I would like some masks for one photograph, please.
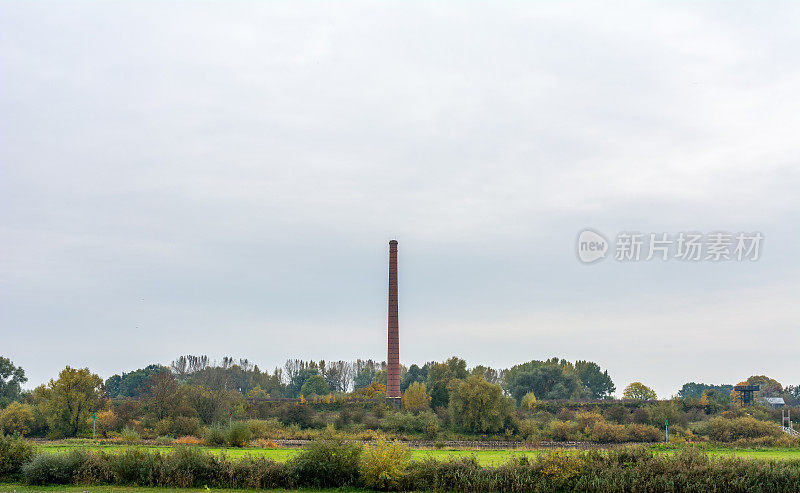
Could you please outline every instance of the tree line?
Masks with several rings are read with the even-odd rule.
[[[386,395],[386,363],[372,360],[336,361],[290,359],[281,367],[265,372],[249,360],[227,357],[216,363],[207,356],[184,355],[177,358],[168,365],[152,364],[134,371],[116,374],[104,380],[87,369],[66,368],[54,379],[27,392],[21,389],[26,380],[24,371],[7,358],[0,357],[0,425],[6,432],[58,436],[76,436],[90,429],[90,416],[105,429],[120,429],[124,426],[136,425],[160,435],[180,436],[200,434],[200,428],[236,417],[270,415],[272,411],[255,409],[252,404],[268,397],[288,397],[340,402],[353,397],[379,400]],[[512,429],[513,415],[521,410],[542,409],[546,402],[608,402],[617,388],[607,371],[594,362],[580,360],[572,362],[557,358],[525,362],[506,369],[496,369],[482,365],[469,368],[464,359],[454,356],[444,361],[410,365],[402,368],[402,408],[408,415],[376,415],[357,418],[367,427],[379,425],[389,428],[422,430],[448,423],[456,429],[472,433]],[[738,404],[733,386],[717,386],[690,382],[683,386],[677,397],[707,410]],[[303,405],[283,407],[276,416],[286,424],[296,423],[303,427],[320,425],[312,420],[336,419],[344,423],[351,419],[345,411],[334,417],[314,416]],[[789,405],[797,402],[797,386],[782,387],[777,381],[762,375],[750,377],[746,382],[761,385],[764,395],[784,395]],[[623,398],[631,400],[648,401],[656,399],[656,392],[640,382],[633,382],[624,389]]]

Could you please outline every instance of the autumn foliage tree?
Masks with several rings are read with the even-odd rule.
[[[430,403],[431,399],[427,392],[425,382],[414,382],[409,387],[402,395],[401,401],[401,405],[404,410],[412,412],[420,412],[430,409]]]
[[[59,378],[37,388],[50,428],[54,434],[61,436],[74,436],[87,427],[89,417],[100,408],[103,391],[103,381],[98,375],[91,373],[88,368],[75,369],[68,366],[59,373]]]
[[[640,382],[633,382],[626,387],[623,392],[623,399],[646,400],[656,399],[657,395],[655,391]]]
[[[380,399],[385,398],[386,394],[386,385],[374,382],[369,385],[365,387],[357,389],[352,395],[357,398],[370,399]]]
[[[7,434],[17,434],[24,435],[29,433],[34,422],[34,415],[32,407],[30,405],[17,402],[13,402],[0,412],[0,431]]]
[[[522,398],[520,406],[525,409],[533,409],[536,404],[536,398],[534,392],[528,392]]]
[[[185,398],[184,393],[171,373],[167,371],[163,371],[152,375],[144,384],[144,390],[142,398],[146,410],[156,418],[160,420],[176,414],[181,406]]]
[[[456,379],[452,380],[449,386],[449,408],[450,418],[455,425],[465,431],[477,433],[493,433],[501,430],[509,419],[512,413],[514,405],[510,398],[506,398],[503,394],[500,385],[488,383],[481,375],[473,375],[464,380]]]

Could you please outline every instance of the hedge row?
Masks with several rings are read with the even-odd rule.
[[[333,438],[312,444],[286,463],[251,457],[234,460],[193,447],[178,447],[167,453],[132,448],[120,454],[76,450],[65,454],[38,454],[23,464],[18,473],[28,484],[100,484],[175,487],[247,488],[356,487],[409,491],[517,492],[558,491],[655,491],[800,492],[800,460],[757,461],[732,458],[712,458],[695,449],[687,449],[675,455],[657,454],[645,448],[636,448],[579,452],[552,451],[531,458],[517,457],[498,467],[481,467],[474,458],[444,461],[409,461],[408,450],[396,443],[366,447]]]

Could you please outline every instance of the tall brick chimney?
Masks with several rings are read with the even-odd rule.
[[[388,353],[387,398],[394,401],[395,404],[399,404],[399,400],[401,396],[400,385],[399,340],[398,299],[397,245],[399,243],[395,240],[389,241],[389,284],[388,307]]]

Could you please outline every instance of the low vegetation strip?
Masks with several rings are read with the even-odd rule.
[[[754,461],[738,457],[718,457],[694,448],[687,448],[671,453],[663,453],[643,446],[584,451],[545,450],[533,455],[509,454],[509,460],[490,466],[481,465],[475,455],[448,458],[416,457],[403,444],[382,441],[366,446],[334,436],[312,443],[285,461],[276,461],[263,456],[247,455],[235,458],[199,447],[175,447],[166,451],[132,446],[117,453],[77,448],[66,453],[36,452],[34,446],[19,439],[3,439],[12,446],[4,446],[0,461],[4,466],[5,480],[18,480],[30,485],[113,485],[146,487],[263,489],[347,487],[397,491],[465,491],[469,492],[588,491],[730,491],[800,492],[800,459]]]
[[[463,448],[444,448],[440,449],[426,448],[417,449],[412,448],[408,451],[412,460],[432,459],[445,460],[473,457],[483,466],[498,466],[515,457],[525,456],[530,457],[552,450],[566,451],[575,449],[554,449],[548,448],[523,449],[517,448],[501,450],[497,449]],[[693,445],[641,445],[656,453],[675,454],[687,448],[698,448],[712,457],[735,457],[758,460],[800,460],[800,448],[770,447],[748,448]],[[74,450],[100,451],[112,454],[118,454],[133,448],[140,448],[149,451],[169,452],[177,446],[107,444],[98,445],[91,442],[70,440],[62,442],[37,443],[38,451],[53,453],[67,453]],[[223,454],[233,459],[249,456],[260,457],[281,462],[288,460],[301,452],[302,448],[292,447],[268,448],[237,448],[205,447],[197,446],[208,453]]]

